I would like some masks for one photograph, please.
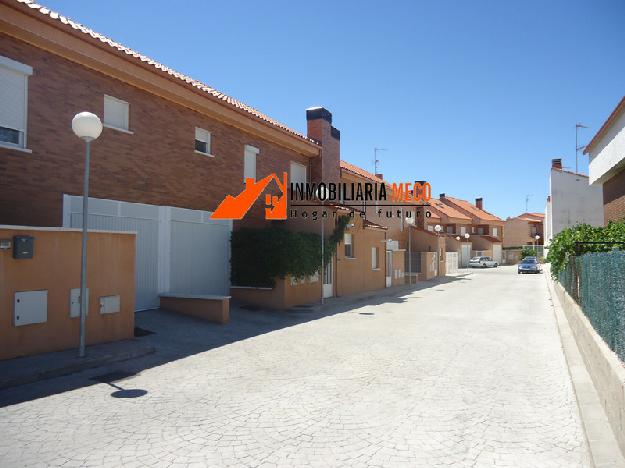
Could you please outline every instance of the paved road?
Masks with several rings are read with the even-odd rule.
[[[115,367],[138,373],[111,385],[87,380],[102,369],[0,393],[0,466],[240,466],[404,466],[408,467],[467,466],[567,467],[587,466],[588,455],[572,389],[543,276],[518,276],[510,267],[483,271],[399,296],[358,303],[349,310],[338,313],[299,312],[282,315],[241,311],[227,328],[180,319],[161,312],[139,314],[140,325],[158,333],[141,339],[156,342],[161,350],[156,355]]]

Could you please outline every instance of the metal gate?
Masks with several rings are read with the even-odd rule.
[[[446,274],[453,274],[458,272],[459,261],[458,257],[458,252],[447,252],[446,255]]]
[[[229,291],[229,266],[231,221],[210,220],[210,212],[111,200],[90,198],[88,228],[102,230],[136,232],[136,310],[159,308],[159,293],[170,292],[197,294],[215,294],[226,295]],[[64,195],[63,208],[63,227],[82,227],[82,197]]]

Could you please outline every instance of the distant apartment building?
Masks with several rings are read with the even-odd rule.
[[[504,227],[506,234],[503,244],[504,248],[522,247],[529,245],[543,245],[544,217],[544,213],[530,213],[526,212],[514,217],[510,217],[506,219]]]
[[[603,226],[604,222],[603,195],[601,186],[589,185],[588,176],[562,169],[562,159],[553,159],[550,175],[549,193],[545,210],[544,235],[544,243],[547,248],[552,238],[564,229],[571,227],[577,224],[589,224],[593,226]]]
[[[624,96],[585,149],[584,153],[589,155],[590,159],[589,168],[589,181],[592,186],[597,186],[602,188],[604,219],[605,223],[610,221],[625,220],[625,98]]]

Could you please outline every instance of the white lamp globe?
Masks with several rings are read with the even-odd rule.
[[[89,141],[97,139],[101,134],[103,126],[98,116],[89,112],[81,112],[76,114],[72,120],[72,130],[78,137],[84,140]]]
[[[458,241],[462,240],[461,239],[460,236],[457,236],[456,239]]]
[[[440,232],[442,229],[442,228],[438,223],[434,228],[436,232]]]
[[[536,240],[539,240],[540,238],[539,234],[538,236],[537,234],[535,237]]]
[[[467,239],[471,236],[467,233],[464,234],[465,239]]]
[[[410,225],[413,225],[415,221],[413,217],[411,216],[406,216],[405,218],[405,222]]]

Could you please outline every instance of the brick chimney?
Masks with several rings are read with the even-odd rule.
[[[321,157],[312,159],[311,164],[311,182],[339,183],[340,179],[340,131],[332,126],[332,114],[326,109],[322,107],[314,107],[306,110],[307,126],[307,136],[316,141],[322,146]]]
[[[382,173],[376,173],[375,176],[378,177],[378,178],[383,180],[384,178]]]
[[[446,194],[444,193],[440,193],[439,195],[439,199],[441,199],[441,200],[445,198]]]
[[[476,198],[475,200],[475,204],[478,209],[483,210],[483,198]]]
[[[556,158],[558,159],[552,159],[552,161],[551,168],[554,169],[562,170],[562,159],[560,158]]]

